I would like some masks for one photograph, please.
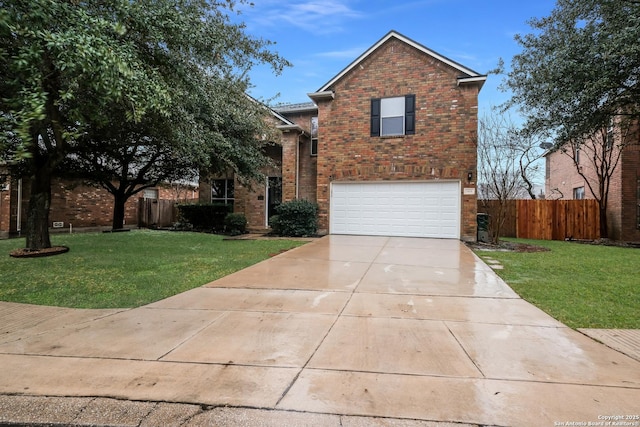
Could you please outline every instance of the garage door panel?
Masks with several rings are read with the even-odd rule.
[[[455,181],[447,182],[403,182],[367,183],[333,183],[332,188],[330,220],[330,232],[336,234],[352,234],[427,237],[460,238],[460,183]]]

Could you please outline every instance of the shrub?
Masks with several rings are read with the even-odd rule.
[[[217,204],[180,204],[178,207],[180,223],[190,223],[194,230],[204,231],[223,232],[225,225],[224,220],[231,210],[231,205]]]
[[[236,213],[227,214],[224,220],[225,232],[233,236],[243,234],[246,232],[247,221],[246,217],[242,214]]]
[[[272,230],[272,234],[280,235],[279,220],[279,216],[277,215],[272,215],[269,219],[269,225]]]
[[[294,200],[292,201],[283,203],[276,207],[276,216],[272,217],[270,223],[274,231],[281,236],[293,237],[314,236],[317,232],[317,218],[318,206],[314,203],[304,200]]]

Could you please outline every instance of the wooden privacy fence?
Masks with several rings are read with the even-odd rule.
[[[600,238],[600,229],[599,225],[600,215],[597,201],[592,199],[582,200],[508,200],[505,205],[506,211],[505,222],[500,233],[501,237],[513,237],[544,240],[585,239],[589,240]],[[498,210],[498,200],[478,200],[478,212],[488,213],[492,217],[490,225],[494,226],[495,217]]]
[[[138,227],[170,227],[177,221],[177,206],[178,201],[174,200],[150,199],[146,199],[140,198],[138,202]]]

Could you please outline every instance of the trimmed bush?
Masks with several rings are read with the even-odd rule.
[[[221,204],[180,204],[178,207],[180,222],[191,224],[194,230],[216,232],[223,232],[225,227],[225,217],[231,212],[232,206]]]
[[[269,219],[269,225],[271,229],[273,234],[278,235],[280,235],[279,222],[279,216],[277,215],[272,215]]]
[[[318,208],[317,204],[304,200],[294,200],[292,201],[283,203],[276,207],[276,215],[271,218],[270,224],[275,233],[282,236],[293,237],[315,236],[317,232],[317,218]]]
[[[246,231],[247,221],[246,217],[242,214],[236,213],[231,213],[226,216],[224,220],[225,230],[226,233],[233,236],[244,234]]]

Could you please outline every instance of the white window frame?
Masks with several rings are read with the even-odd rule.
[[[401,97],[381,98],[380,103],[380,136],[399,136],[405,134],[405,96],[399,96]],[[402,127],[401,132],[385,132],[385,119],[397,119],[401,119]]]
[[[317,142],[318,144],[318,116],[313,116],[310,120],[310,135],[311,135],[310,154],[312,156],[318,156]],[[315,144],[315,150],[313,149]]]
[[[235,198],[235,184],[233,178],[219,178],[212,180],[211,191],[211,202],[213,203],[217,202],[221,202],[225,204],[234,204]],[[224,193],[223,197],[214,197],[213,191],[214,187],[213,185],[213,181],[224,181]],[[234,187],[233,195],[229,196],[229,182],[231,182]]]
[[[143,198],[146,200],[158,200],[159,198],[159,190],[156,188],[148,188],[143,190]]]

